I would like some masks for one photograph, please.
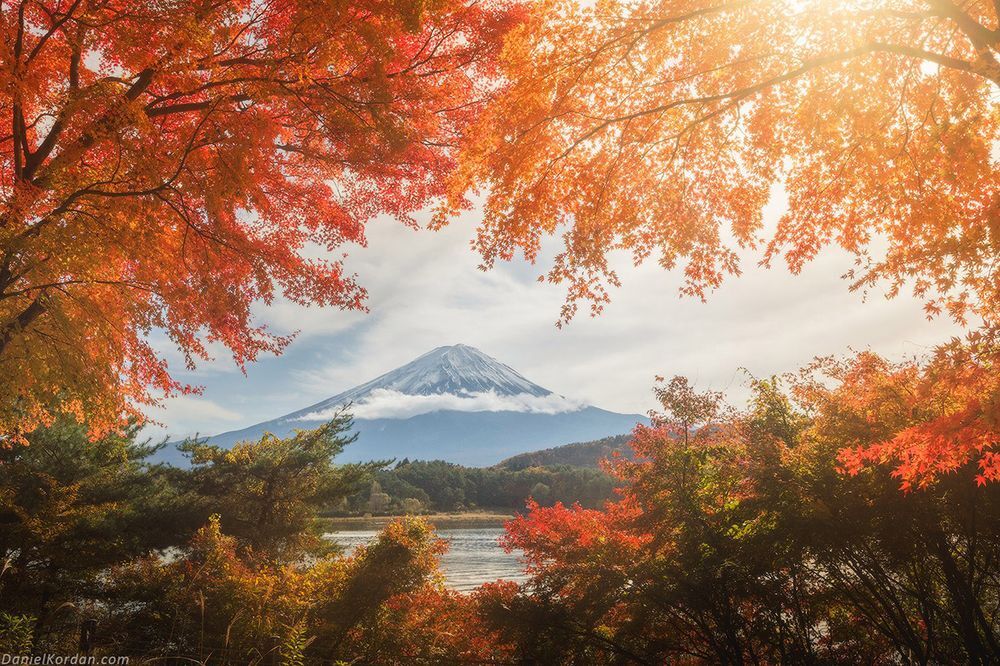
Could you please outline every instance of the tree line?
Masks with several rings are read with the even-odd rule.
[[[557,502],[577,503],[590,508],[597,508],[614,496],[615,480],[602,470],[564,465],[510,470],[502,467],[472,468],[442,461],[403,461],[390,468],[375,472],[372,484],[346,498],[335,513],[346,514],[393,514],[492,509],[507,512],[523,509],[527,498],[532,498],[544,506]]]

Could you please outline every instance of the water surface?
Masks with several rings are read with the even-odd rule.
[[[520,552],[508,553],[501,548],[498,541],[505,531],[500,527],[437,528],[437,535],[449,542],[449,550],[443,555],[441,564],[447,586],[459,591],[469,592],[483,583],[501,579],[520,582],[526,578],[523,572],[523,560]],[[333,540],[349,552],[359,545],[374,539],[380,532],[376,529],[346,529],[328,533],[324,536]]]

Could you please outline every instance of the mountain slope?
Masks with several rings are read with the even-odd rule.
[[[267,431],[283,437],[298,429],[314,428],[349,403],[359,437],[337,460],[344,462],[395,458],[440,459],[469,466],[488,466],[521,452],[626,433],[645,418],[635,414],[618,414],[562,397],[532,382],[513,369],[474,348],[463,345],[436,348],[409,363],[347,391],[281,417],[208,438],[211,443],[229,447],[240,441],[257,439]],[[183,464],[183,458],[171,447],[159,457],[174,464]]]

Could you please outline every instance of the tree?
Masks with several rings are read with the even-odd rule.
[[[250,305],[282,296],[298,303],[361,309],[366,292],[333,255],[343,244],[364,244],[365,221],[383,213],[414,225],[411,214],[443,191],[442,178],[454,168],[456,143],[494,83],[494,65],[502,37],[520,13],[505,1],[412,3],[363,0],[342,3],[177,0],[139,4],[115,0],[22,1],[3,5],[0,18],[3,93],[0,113],[0,221],[0,433],[6,442],[24,442],[24,435],[62,411],[86,418],[93,437],[105,433],[163,394],[193,390],[176,381],[148,333],[164,331],[189,365],[208,356],[212,344],[229,350],[240,367],[264,352],[279,352],[289,340],[255,324]]]
[[[330,508],[352,493],[386,462],[379,461],[355,465],[335,465],[332,459],[357,437],[349,434],[352,424],[350,415],[343,413],[316,429],[299,431],[290,437],[282,439],[267,433],[256,442],[242,442],[229,449],[196,441],[186,442],[179,447],[189,454],[192,463],[191,484],[200,501],[200,511],[202,516],[219,515],[224,532],[236,539],[241,548],[273,560],[294,561],[305,554],[325,550],[326,542],[318,535],[317,511]]]
[[[404,514],[409,515],[415,515],[420,513],[423,509],[423,505],[419,499],[410,497],[401,500],[400,505]]]
[[[367,506],[370,513],[377,514],[384,512],[389,506],[391,499],[387,493],[383,492],[377,480],[374,480],[371,485]]]
[[[457,208],[470,185],[489,187],[485,215],[476,244],[487,266],[520,253],[536,260],[544,236],[561,231],[565,247],[547,273],[549,281],[569,284],[561,321],[570,319],[584,300],[598,313],[618,280],[607,254],[624,249],[638,262],[654,257],[666,269],[683,264],[686,294],[702,297],[728,274],[739,274],[738,251],[762,247],[765,264],[783,255],[794,273],[826,246],[835,243],[857,257],[857,268],[849,273],[851,288],[866,289],[884,280],[891,295],[910,284],[932,314],[945,309],[959,319],[976,312],[995,322],[1000,309],[1000,281],[994,260],[1000,250],[1000,165],[994,152],[1000,132],[1000,109],[995,102],[1000,79],[1000,5],[986,1],[908,0],[901,2],[604,0],[594,3],[548,0],[513,35],[504,53],[503,69],[512,82],[467,136],[464,166],[453,184],[451,206]],[[762,210],[778,182],[786,189],[790,204],[773,234],[762,226]]]
[[[183,446],[193,457],[191,470],[147,464],[144,459],[158,447],[135,439],[136,425],[125,433],[89,441],[85,427],[66,417],[29,435],[30,445],[0,449],[0,646],[12,654],[77,651],[81,619],[99,622],[95,646],[99,655],[112,654],[268,664],[264,654],[279,636],[283,659],[301,653],[308,662],[335,657],[377,659],[377,663],[400,663],[394,646],[377,647],[379,637],[395,633],[402,646],[419,644],[437,651],[434,631],[444,626],[409,617],[406,595],[422,598],[462,618],[469,613],[441,589],[437,561],[445,546],[424,522],[412,518],[391,524],[374,540],[346,556],[320,547],[316,512],[352,491],[385,463],[339,467],[331,461],[347,441],[350,419],[344,415],[322,428],[281,440],[270,435],[227,452],[192,441]],[[434,605],[423,605],[417,614],[435,616]],[[459,652],[463,642],[455,639],[447,649]],[[396,621],[407,633],[394,631]]]
[[[135,439],[139,427],[131,425],[123,436],[113,435],[90,442],[84,427],[65,417],[52,426],[31,433],[28,447],[0,448],[0,609],[35,616],[36,638],[57,629],[64,622],[76,623],[66,609],[79,595],[87,593],[109,566],[158,549],[184,543],[199,525],[191,519],[192,502],[176,484],[178,474],[143,462],[157,447]]]
[[[492,627],[481,620],[479,602],[480,590],[465,594],[435,586],[427,585],[404,595],[398,595],[385,605],[385,614],[360,636],[353,646],[354,652],[363,655],[365,660],[372,663],[389,665],[404,663],[429,664],[480,664],[515,663],[513,646],[505,642]]]
[[[533,500],[542,504],[548,503],[551,493],[551,488],[543,482],[537,482],[531,489],[529,496]]]

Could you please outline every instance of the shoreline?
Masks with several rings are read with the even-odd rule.
[[[438,528],[475,527],[501,527],[508,521],[514,518],[515,513],[489,512],[460,512],[452,513],[417,514],[412,516],[425,519],[431,524]],[[346,517],[325,517],[321,519],[324,526],[335,529],[373,527],[382,527],[394,520],[406,516],[348,516]]]

